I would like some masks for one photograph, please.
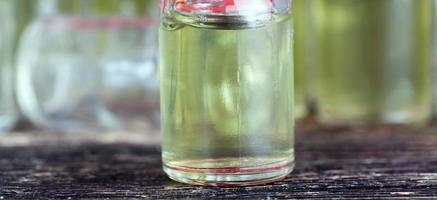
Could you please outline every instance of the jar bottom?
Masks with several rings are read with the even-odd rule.
[[[261,185],[282,180],[294,170],[294,158],[272,160],[271,158],[267,158],[264,160],[259,158],[255,159],[246,159],[229,158],[227,159],[213,159],[189,161],[177,162],[164,162],[164,170],[169,177],[174,180],[180,182],[194,185],[226,187],[242,186]],[[245,166],[243,167],[234,167],[236,166]],[[202,166],[200,167],[192,167],[194,166]]]

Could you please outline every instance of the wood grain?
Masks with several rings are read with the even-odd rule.
[[[305,198],[354,198],[358,199],[375,198],[401,199],[422,198],[437,198],[437,130],[432,128],[419,128],[392,126],[374,127],[308,127],[300,128],[297,134],[296,145],[297,166],[295,172],[284,181],[269,185],[250,187],[229,188],[195,187],[174,182],[168,179],[161,170],[160,153],[158,145],[151,145],[150,140],[151,136],[147,134],[111,134],[71,135],[51,133],[17,133],[0,135],[0,199],[282,199]]]

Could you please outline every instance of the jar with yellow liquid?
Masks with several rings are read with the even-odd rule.
[[[433,0],[432,5],[432,9],[433,23],[432,27],[433,27],[432,56],[431,55],[432,61],[432,91],[433,95],[432,100],[433,111],[432,116],[432,123],[437,126],[437,1]]]
[[[316,41],[313,35],[314,33],[314,18],[315,11],[312,7],[316,4],[314,0],[295,0],[293,6],[294,10],[295,40],[294,58],[295,84],[295,119],[299,121],[310,118],[311,120],[316,113],[317,109],[316,100],[316,72],[314,56],[316,52]]]
[[[431,0],[296,0],[296,4],[306,7],[311,12],[306,12],[311,23],[305,23],[301,27],[307,34],[303,35],[301,39],[302,45],[297,48],[311,48],[311,51],[306,51],[305,63],[316,70],[316,89],[320,120],[325,123],[338,124],[381,123],[403,123],[422,124],[426,122],[430,114],[430,64],[431,32]]]
[[[161,105],[163,140],[162,146],[164,170],[172,179],[191,184],[225,186],[261,184],[281,179],[292,171],[294,164],[293,73],[292,42],[293,29],[290,0],[164,0],[160,33],[161,77]]]

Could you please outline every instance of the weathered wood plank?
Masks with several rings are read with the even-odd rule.
[[[34,143],[27,140],[37,137],[23,134],[0,136],[0,199],[33,199],[38,198],[69,199],[98,199],[102,198],[135,199],[212,199],[277,199],[300,198],[395,198],[437,198],[437,132],[434,128],[424,129],[404,127],[388,126],[354,128],[310,127],[302,128],[297,135],[297,164],[295,172],[284,181],[265,186],[231,188],[194,187],[170,181],[161,170],[159,147],[145,144],[150,135],[133,134],[130,140],[128,135],[102,135],[96,134],[92,137],[54,136],[40,133]]]

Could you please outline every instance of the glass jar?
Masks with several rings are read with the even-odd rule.
[[[163,7],[160,33],[161,77],[161,107],[163,138],[163,162],[165,172],[174,180],[191,184],[225,186],[261,184],[283,178],[292,171],[294,164],[293,74],[292,43],[293,26],[291,12],[291,0],[163,0]]]
[[[295,63],[294,67],[295,71],[295,118],[298,120],[315,117],[317,107],[316,106],[316,73],[314,56],[317,51],[314,38],[308,36],[314,34],[314,18],[313,20],[314,12],[313,6],[317,2],[314,0],[294,0],[294,7],[295,35],[295,48],[294,55]]]
[[[14,0],[2,0],[0,3],[0,48],[0,133],[10,130],[15,124],[17,120],[18,116],[18,112],[15,105],[13,77],[14,71],[13,59],[14,51],[14,43],[13,41],[15,33],[16,27],[16,23],[14,15]]]
[[[67,0],[38,0],[37,5],[37,11],[38,15],[27,29],[21,41],[18,59],[18,100],[23,111],[32,121],[40,126],[62,130],[97,129],[144,131],[146,129],[159,129],[159,83],[157,71],[157,45],[159,21],[159,1],[129,0],[79,0],[75,1]]]
[[[310,30],[304,37],[303,42],[314,48],[309,58],[317,71],[317,89],[320,120],[325,123],[343,124],[348,123],[408,123],[421,124],[426,122],[429,116],[430,106],[430,73],[429,52],[431,41],[431,0],[425,0],[417,1],[405,0],[313,0],[311,7],[312,11],[307,13],[313,22],[302,28]]]
[[[432,11],[433,19],[433,26],[432,24],[433,30],[433,40],[432,45],[433,43],[432,52],[432,57],[431,55],[432,61],[432,68],[433,70],[431,75],[432,77],[432,87],[433,99],[432,103],[433,107],[432,119],[432,124],[437,125],[437,55],[437,5],[437,0],[433,0],[432,4],[433,12]]]

